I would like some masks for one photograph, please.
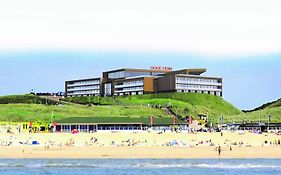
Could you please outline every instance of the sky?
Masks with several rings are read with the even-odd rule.
[[[152,66],[170,66],[175,69],[188,68],[207,68],[205,75],[223,77],[224,98],[241,109],[250,109],[264,103],[281,97],[280,87],[281,83],[280,71],[281,55],[281,2],[277,0],[237,0],[233,1],[217,0],[199,0],[195,1],[183,0],[170,1],[166,0],[144,0],[140,1],[124,0],[115,1],[111,0],[98,1],[94,0],[84,0],[78,1],[70,0],[50,1],[26,0],[0,1],[0,95],[26,93],[33,89],[37,91],[64,91],[64,80],[101,76],[101,71],[124,67],[148,68]]]

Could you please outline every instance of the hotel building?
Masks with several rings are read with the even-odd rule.
[[[65,81],[65,94],[67,97],[80,96],[110,96],[135,95],[152,93],[173,92],[200,93],[204,93],[218,96],[222,97],[222,78],[202,76],[202,74],[206,72],[206,69],[185,69],[174,71],[170,70],[172,68],[152,67],[152,69],[128,69],[126,68],[103,72],[103,78],[94,78],[77,80]]]
[[[88,78],[90,79],[85,79],[66,81],[65,84],[65,88],[66,96],[100,96],[101,94],[101,87],[102,79],[100,78]]]

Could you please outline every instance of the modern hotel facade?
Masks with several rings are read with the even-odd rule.
[[[89,95],[93,96],[97,96],[101,95],[101,87],[102,79],[100,78],[91,78],[87,79],[84,79],[68,81],[65,82],[65,88],[66,96],[89,96]]]
[[[174,71],[171,70],[171,68],[164,67],[152,67],[152,69],[130,69],[126,68],[103,72],[102,78],[92,78],[76,80],[66,81],[65,84],[65,94],[67,97],[84,96],[109,96],[136,95],[153,93],[174,92],[199,93],[204,93],[222,97],[222,78],[202,76],[206,69],[185,69]]]

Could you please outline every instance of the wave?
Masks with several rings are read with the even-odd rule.
[[[185,164],[154,164],[149,163],[145,164],[142,164],[134,165],[134,167],[151,168],[197,168],[216,169],[277,169],[281,168],[281,165],[271,165],[253,164],[231,164],[221,163],[213,164],[201,163],[195,164],[191,163]]]
[[[152,169],[179,168],[183,169],[188,168],[209,169],[280,169],[281,165],[272,165],[266,164],[268,165],[260,164],[241,164],[219,163],[214,163],[216,164],[208,163],[181,163],[177,164],[173,163],[138,163],[120,164],[112,163],[108,164],[76,163],[15,163],[9,162],[11,163],[0,163],[0,168],[101,168],[99,169],[106,168],[112,168],[122,169],[126,168],[145,169]]]
[[[0,168],[4,168],[8,167],[13,168],[24,168],[22,167],[31,168],[52,168],[50,167],[57,168],[84,168],[82,167],[89,168],[98,168],[98,166],[93,164],[78,164],[60,163],[56,163],[44,164],[46,163],[40,164],[41,163],[36,164],[32,163],[33,164],[22,164],[6,163],[1,163],[0,166]],[[101,166],[100,168],[102,168]]]

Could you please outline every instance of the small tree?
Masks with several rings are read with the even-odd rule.
[[[186,107],[184,108],[184,112],[186,115],[189,114],[190,110]]]

